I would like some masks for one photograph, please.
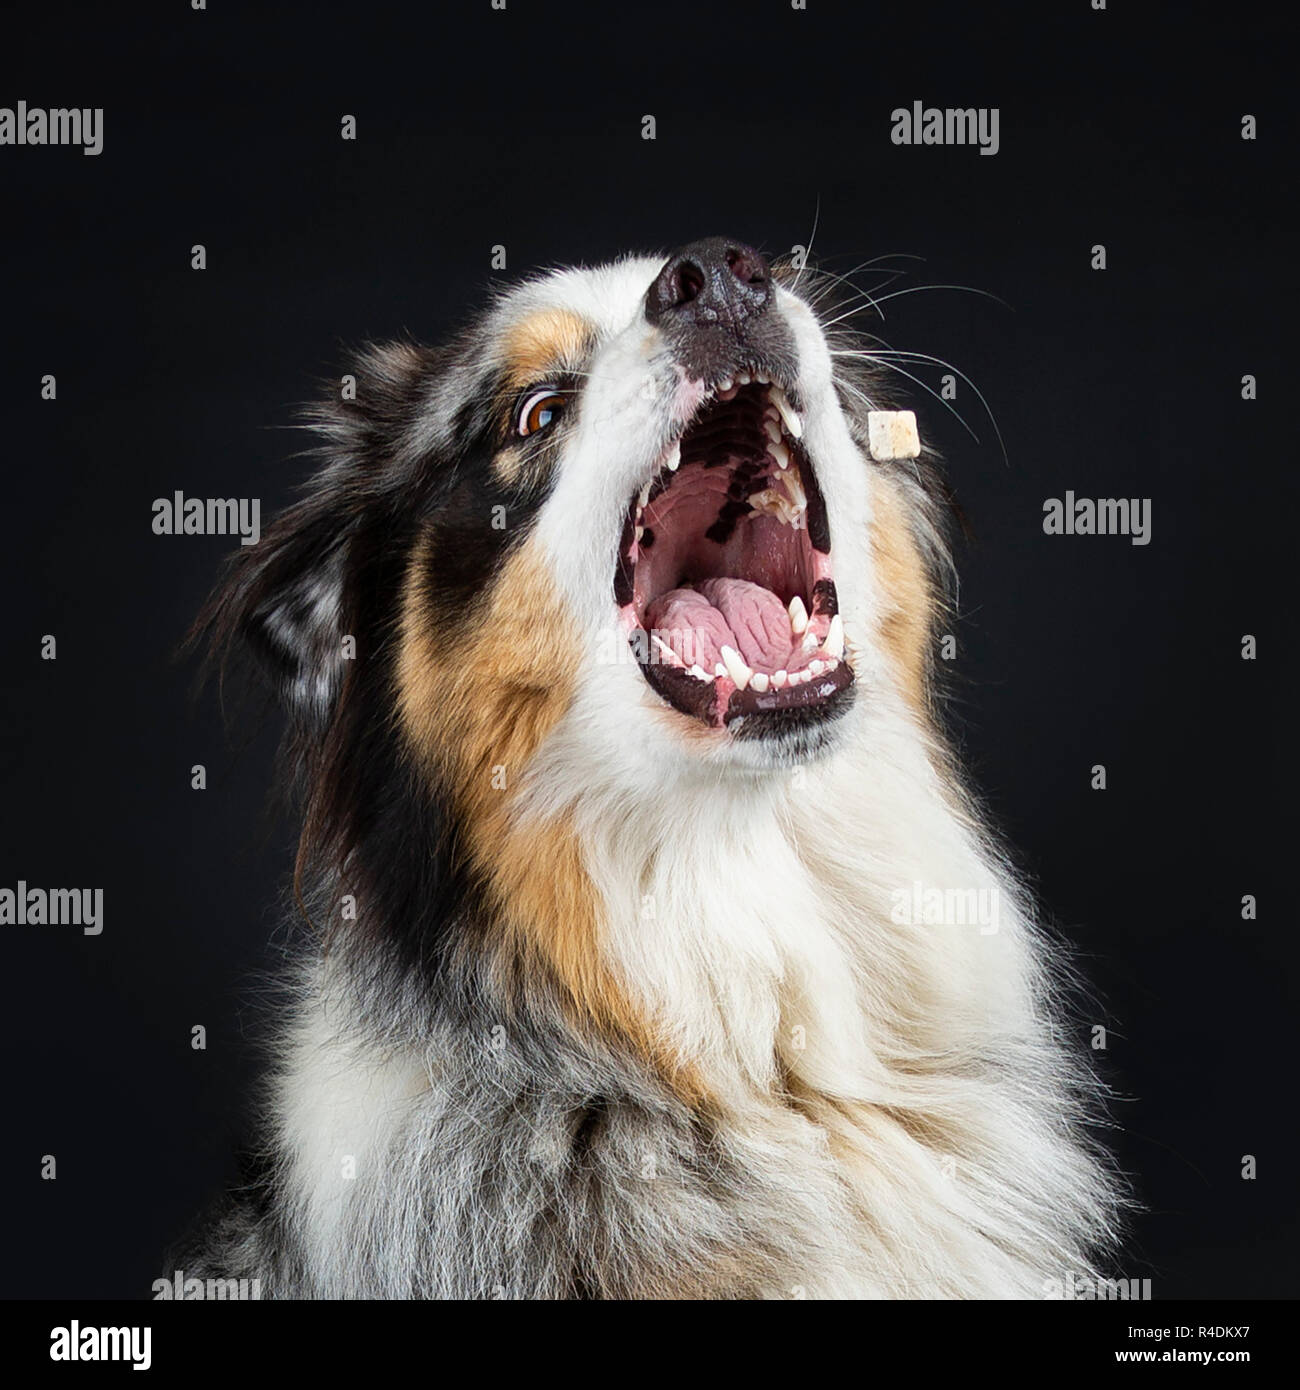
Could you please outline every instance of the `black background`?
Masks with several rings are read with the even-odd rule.
[[[1156,1298],[1294,1295],[1296,1229],[1293,1023],[1296,950],[1279,849],[1293,811],[1282,700],[1294,675],[1280,618],[1295,502],[1287,408],[1294,224],[1283,212],[1294,164],[1277,72],[1290,34],[1281,6],[879,4],[753,0],[745,5],[483,1],[414,7],[212,3],[203,14],[179,0],[151,7],[35,5],[4,21],[0,105],[105,107],[105,151],[0,147],[5,735],[0,885],[103,886],[106,929],[4,927],[6,1294],[146,1296],[166,1248],[229,1169],[270,970],[291,934],[281,907],[293,827],[265,815],[274,726],[225,733],[213,694],[191,702],[192,670],[172,656],[231,542],[151,533],[154,497],[259,496],[265,524],[304,475],[292,407],[347,369],[346,346],[407,331],[434,341],[482,300],[493,244],[507,246],[508,275],[728,232],[778,254],[816,233],[815,256],[838,273],[886,252],[919,255],[888,288],[961,284],[999,297],[936,289],[885,302],[886,322],[863,322],[898,349],[939,355],[969,375],[988,397],[1007,450],[964,385],[955,403],[981,443],[917,389],[923,433],[942,448],[977,539],[963,548],[957,734],[978,782],[1105,1003],[1077,1025],[1107,1024],[1120,1153],[1146,1203],[1121,1274],[1152,1277]],[[892,146],[889,111],[912,104],[999,107],[1002,151]],[[1065,493],[1152,498],[1153,542],[1043,535],[1042,502]],[[1260,660],[1240,660],[1241,634],[1259,637]],[[1259,895],[1259,920],[1240,919],[1242,894]],[[1240,400],[1245,372],[1259,377],[1260,400]],[[1243,113],[1259,118],[1259,140],[1239,138]],[[208,766],[208,790],[190,790],[192,764]],[[1092,244],[1107,245],[1109,269],[1090,270]],[[1090,790],[1092,764],[1107,765],[1109,789]],[[57,375],[57,401],[40,400],[42,374]],[[57,1181],[40,1180],[41,1155],[57,1156]],[[192,244],[207,246],[208,269],[189,269]],[[190,1050],[193,1024],[207,1025],[208,1050]],[[57,661],[39,658],[44,633],[58,637]],[[339,138],[344,113],[357,116],[356,143]],[[1258,1180],[1241,1179],[1242,1154],[1257,1155]],[[907,365],[932,387],[941,369]]]

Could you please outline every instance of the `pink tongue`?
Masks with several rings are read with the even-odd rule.
[[[711,675],[720,659],[720,648],[725,644],[735,648],[753,669],[771,673],[783,668],[791,652],[792,640],[788,611],[773,591],[743,579],[719,578],[704,581],[695,589],[674,589],[654,600],[646,610],[646,625],[682,657],[686,665],[698,664]]]

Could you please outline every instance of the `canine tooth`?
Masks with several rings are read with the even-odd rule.
[[[804,633],[808,624],[808,613],[800,596],[796,595],[790,601],[788,608],[793,634],[798,635]]]
[[[802,437],[803,429],[800,418],[793,408],[784,392],[779,386],[773,385],[769,392],[769,397],[776,406],[782,418],[789,433],[797,439]]]
[[[673,444],[669,452],[666,462],[666,466],[669,471],[675,472],[679,466],[681,461],[681,442],[679,438]]]
[[[844,640],[842,619],[838,612],[831,620],[826,638],[823,645],[829,656],[837,660],[844,656]]]
[[[774,673],[771,679],[772,686],[776,689],[781,689],[785,687],[789,679],[788,671],[781,669]]]
[[[736,650],[727,645],[723,645],[720,650],[720,654],[727,673],[740,691],[746,689],[754,674],[752,670]]]
[[[826,668],[824,663],[819,659],[815,659],[810,664],[808,669],[813,677],[817,677],[823,674]]]
[[[769,687],[769,676],[765,673],[759,672],[755,672],[751,679],[750,684],[753,689],[760,693],[766,692]]]
[[[770,444],[767,452],[776,460],[780,469],[784,471],[788,468],[790,461],[790,453],[785,444],[778,439]]]

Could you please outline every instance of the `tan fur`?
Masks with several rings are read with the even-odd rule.
[[[521,389],[560,370],[577,368],[586,356],[593,338],[593,328],[579,315],[563,309],[551,309],[529,315],[506,331],[503,344],[510,386]]]
[[[591,348],[594,334],[591,326],[579,315],[559,308],[530,314],[505,332],[502,349],[505,358],[507,391],[519,392],[550,377],[581,369]],[[492,465],[503,481],[509,484],[517,483],[528,464],[528,456],[516,443],[498,452]]]
[[[928,710],[927,671],[927,640],[933,613],[933,594],[924,561],[911,532],[902,498],[886,475],[878,473],[873,477],[873,516],[870,539],[873,559],[885,604],[879,627],[881,639],[898,676],[904,694],[916,712],[924,718]]]
[[[403,728],[420,761],[450,782],[472,857],[487,879],[507,940],[498,943],[515,988],[528,990],[545,977],[558,987],[576,1022],[628,1043],[691,1104],[703,1098],[698,1082],[660,1048],[653,1031],[604,964],[597,895],[584,867],[578,843],[566,821],[521,823],[514,813],[515,794],[534,753],[565,711],[573,694],[568,674],[579,667],[571,623],[532,544],[521,547],[505,564],[469,639],[456,641],[454,663],[444,658],[452,639],[440,631],[435,608],[422,582],[428,541],[416,546],[405,587],[398,698]]]

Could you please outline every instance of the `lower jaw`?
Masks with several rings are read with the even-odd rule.
[[[841,662],[835,669],[792,688],[764,691],[732,689],[723,709],[713,684],[701,682],[675,667],[641,663],[642,672],[651,688],[684,715],[690,716],[709,727],[741,739],[778,738],[836,720],[846,713],[853,699],[853,673],[846,662]]]

